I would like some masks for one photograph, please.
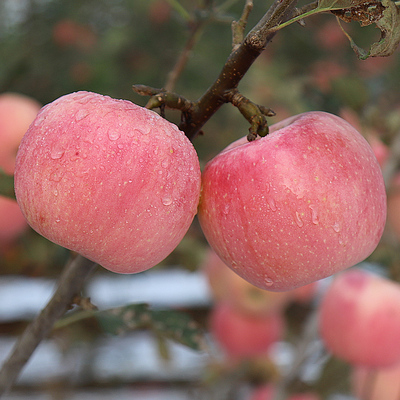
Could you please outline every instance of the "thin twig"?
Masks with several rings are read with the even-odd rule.
[[[86,280],[96,267],[95,263],[81,256],[78,256],[65,266],[64,270],[59,280],[57,289],[45,308],[41,312],[27,327],[15,344],[13,349],[8,359],[3,365],[0,371],[0,397],[9,391],[17,379],[25,365],[37,347],[44,338],[48,337],[54,324],[69,308],[72,304],[74,298],[81,290]]]
[[[173,68],[168,75],[166,83],[164,87],[166,91],[173,91],[176,85],[178,79],[185,67],[188,61],[193,48],[198,41],[200,37],[202,32],[202,28],[203,28],[207,20],[198,20],[192,25],[191,29],[190,34],[184,48],[179,57],[176,63]]]

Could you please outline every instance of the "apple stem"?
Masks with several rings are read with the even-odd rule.
[[[97,264],[79,255],[67,263],[59,280],[57,288],[49,302],[41,312],[27,327],[15,344],[8,359],[4,363],[0,371],[0,397],[8,392],[15,382],[23,368],[31,356],[42,340],[48,337],[56,321],[63,316],[73,303],[73,299],[81,290],[86,280],[94,270]]]

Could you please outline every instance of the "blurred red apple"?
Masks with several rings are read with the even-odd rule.
[[[386,367],[400,362],[400,285],[389,280],[358,269],[352,269],[338,275],[326,292],[320,307],[320,319],[319,323],[321,336],[327,348],[336,356],[354,365],[373,367]]]
[[[363,367],[357,367],[353,368],[351,381],[353,394],[360,400],[399,400],[400,392],[400,364],[397,364],[392,367],[379,369]]]
[[[152,267],[162,260],[174,249],[184,236],[196,214],[200,188],[200,170],[197,154],[189,140],[177,127],[154,112],[124,100],[119,100],[89,92],[77,92],[59,98],[42,109],[21,142],[17,157],[15,176],[15,190],[18,203],[32,228],[53,242],[77,252],[110,270],[121,273],[136,273]]]
[[[273,396],[275,391],[275,387],[271,384],[267,384],[261,386],[254,390],[249,400],[273,400]],[[320,400],[319,396],[313,393],[302,393],[300,394],[293,394],[289,396],[287,400]]]
[[[228,267],[223,262],[211,248],[207,253],[204,264],[202,268],[208,280],[214,301],[223,301],[230,304],[234,308],[242,312],[258,315],[268,314],[272,311],[280,311],[286,306],[291,299],[290,292],[272,292],[261,289],[251,284],[235,273]]]
[[[40,109],[40,104],[34,99],[24,95],[15,93],[4,93],[0,95],[0,167],[7,173],[11,175],[14,173],[15,161],[18,147],[23,136],[36,116]],[[17,238],[27,227],[27,223],[18,206],[14,200],[0,196],[0,246],[7,245]]]
[[[271,345],[282,338],[284,331],[284,319],[280,312],[273,312],[269,314],[261,316],[256,316],[240,312],[227,303],[223,302],[218,302],[214,306],[211,312],[210,319],[210,331],[217,342],[225,352],[228,357],[235,360],[257,356],[267,352]]]
[[[14,93],[4,93],[0,95],[0,166],[7,174],[14,174],[15,160],[18,147],[22,138],[42,106],[37,101],[25,95]]]
[[[22,214],[20,209],[16,201],[2,196],[0,196],[0,247],[7,245],[13,241],[24,231],[27,226],[26,220]]]
[[[241,139],[229,146],[206,165],[202,179],[202,190],[199,207],[199,221],[209,243],[221,259],[239,275],[254,285],[272,291],[287,291],[326,277],[354,265],[369,256],[376,247],[382,235],[386,218],[386,193],[381,170],[369,144],[354,128],[341,118],[324,112],[309,112],[290,118],[272,126],[270,135],[251,142]]]

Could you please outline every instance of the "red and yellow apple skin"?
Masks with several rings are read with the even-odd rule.
[[[331,275],[358,263],[371,254],[376,247],[382,235],[386,218],[386,193],[380,167],[369,144],[354,128],[341,118],[324,112],[307,112],[287,119],[271,127],[271,134],[249,143],[243,138],[229,146],[207,164],[203,172],[199,212],[199,221],[209,243],[223,261],[239,275],[254,285],[271,291],[287,291]]]
[[[334,355],[354,365],[376,368],[387,367],[400,362],[400,285],[389,280],[358,269],[352,269],[338,275],[328,289],[320,305],[319,328],[321,337],[328,350]]]
[[[89,92],[77,92],[59,98],[42,109],[21,142],[17,157],[15,175],[15,189],[17,200],[21,209],[32,228],[53,242],[79,253],[112,271],[122,273],[136,273],[152,267],[164,259],[179,243],[188,229],[197,211],[201,180],[199,162],[195,149],[185,135],[177,127],[151,111],[124,100],[119,100]]]

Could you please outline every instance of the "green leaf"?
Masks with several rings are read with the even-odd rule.
[[[196,350],[201,350],[203,346],[203,334],[195,321],[190,318],[187,314],[172,310],[153,310],[146,304],[133,304],[109,310],[97,312],[94,315],[99,322],[104,331],[116,335],[121,334],[136,329],[149,329],[155,333],[157,337],[161,337],[170,339]]]
[[[6,174],[0,167],[0,195],[3,196],[13,199],[15,199],[14,186],[14,179],[12,175],[10,175]]]

